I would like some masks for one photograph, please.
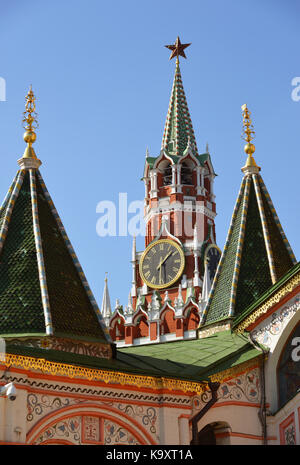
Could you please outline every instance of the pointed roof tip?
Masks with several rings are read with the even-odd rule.
[[[194,155],[198,155],[197,145],[191,118],[183,85],[181,75],[179,64],[179,60],[177,58],[174,77],[165,125],[162,139],[161,150],[165,150],[169,155],[173,155],[179,157],[183,155],[185,150],[190,146],[196,154]]]
[[[36,110],[36,104],[35,102],[36,98],[33,92],[31,83],[28,93],[25,98],[25,110],[23,113],[23,119],[22,121],[25,132],[23,136],[24,141],[27,143],[22,159],[18,160],[18,162],[22,169],[31,168],[38,168],[41,164],[40,160],[36,157],[35,151],[32,145],[36,140],[36,133],[35,131],[38,127],[37,115]]]
[[[112,312],[111,309],[111,305],[109,292],[108,287],[108,277],[107,279],[108,272],[105,272],[105,276],[104,283],[105,281],[104,288],[102,302],[101,309],[101,313],[104,318],[110,317]]]
[[[242,138],[246,141],[246,145],[244,147],[245,152],[248,156],[246,161],[246,165],[241,169],[246,175],[251,173],[255,173],[259,172],[261,168],[257,166],[253,155],[255,151],[255,145],[251,143],[254,138],[255,132],[252,124],[251,115],[246,103],[241,106],[243,117],[243,131]]]

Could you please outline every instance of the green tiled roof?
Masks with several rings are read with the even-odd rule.
[[[210,324],[216,321],[230,317],[236,318],[240,315],[268,289],[286,273],[297,262],[285,236],[270,198],[261,177],[258,173],[245,174],[239,193],[221,260],[215,276],[208,303],[201,324]]]
[[[235,319],[233,326],[234,327],[238,326],[243,320],[257,309],[257,307],[261,305],[268,299],[278,290],[285,284],[295,275],[300,272],[300,262],[299,262],[291,268],[282,278],[273,285],[248,307]]]
[[[100,314],[82,271],[38,170],[20,170],[0,211],[0,335],[8,337],[14,335],[51,335],[72,337],[106,343],[108,342]]]
[[[116,358],[143,370],[147,373],[152,374],[158,373],[162,376],[170,376],[182,379],[187,379],[191,381],[204,381],[214,374],[242,363],[246,361],[259,356],[261,352],[253,347],[246,337],[241,335],[236,335],[230,331],[223,331],[202,339],[170,342],[118,349]]]
[[[188,139],[193,148],[195,155],[198,153],[197,148],[196,141],[191,120],[183,86],[179,64],[177,61],[176,66],[175,73],[168,111],[162,142],[162,148],[172,155],[182,156],[188,144]]]
[[[59,351],[7,345],[7,353],[31,356],[38,358],[44,358],[51,361],[107,370],[120,371],[127,373],[146,375],[157,377],[166,377],[197,382],[208,381],[210,376],[261,356],[261,352],[252,345],[245,336],[235,334],[228,331],[224,331],[203,339],[177,341],[118,349],[114,359],[103,359]]]

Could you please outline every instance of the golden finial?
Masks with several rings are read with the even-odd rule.
[[[24,117],[22,123],[23,121],[23,126],[26,131],[23,137],[25,142],[28,144],[26,148],[24,153],[23,158],[37,158],[34,150],[32,146],[36,139],[36,135],[35,131],[38,127],[36,108],[35,100],[36,99],[32,90],[32,86],[31,85],[29,91],[25,99],[26,103],[25,104],[25,110],[23,113]]]
[[[253,128],[252,121],[250,116],[251,114],[248,108],[247,109],[247,104],[243,104],[241,108],[243,113],[243,131],[242,138],[247,142],[244,148],[245,153],[249,155],[248,156],[246,163],[245,168],[250,167],[255,167],[259,169],[261,168],[257,167],[256,163],[253,157],[253,153],[255,152],[255,145],[251,143],[254,138],[255,132]]]

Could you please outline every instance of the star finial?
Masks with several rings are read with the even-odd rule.
[[[192,44],[188,43],[190,44],[182,44],[179,37],[178,36],[174,45],[166,45],[165,47],[172,51],[170,58],[170,60],[174,58],[176,56],[178,61],[179,56],[186,58],[186,56],[184,50],[186,48]]]

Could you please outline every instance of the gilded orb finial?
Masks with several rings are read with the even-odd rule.
[[[25,132],[23,136],[25,142],[28,144],[26,148],[24,153],[23,158],[36,158],[34,150],[32,146],[36,139],[36,135],[35,131],[38,127],[36,108],[35,100],[36,99],[32,90],[32,86],[30,86],[28,93],[25,98],[25,110],[23,113],[24,116],[22,121]]]
[[[243,104],[241,108],[243,113],[243,128],[244,126],[242,137],[247,143],[244,148],[244,149],[247,154],[251,154],[255,152],[255,147],[251,142],[254,138],[255,133],[250,116],[251,114],[248,108],[247,109],[247,104]]]
[[[244,168],[249,168],[253,167],[255,169],[261,170],[257,166],[253,156],[253,154],[255,151],[255,145],[251,143],[254,138],[255,134],[250,116],[251,114],[246,103],[241,107],[243,114],[243,129],[242,138],[246,141],[246,145],[244,146],[244,150],[248,157]]]

